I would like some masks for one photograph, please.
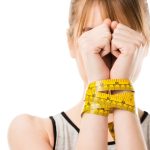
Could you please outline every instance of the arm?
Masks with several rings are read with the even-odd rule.
[[[137,51],[141,47],[141,44],[144,44],[144,37],[136,31],[118,22],[117,26],[112,26],[113,32],[113,36],[111,44],[111,48],[112,54],[116,56],[117,58],[113,65],[110,73],[110,77],[111,79],[115,78],[124,79],[131,79],[131,75],[136,68],[135,64],[137,65],[135,61],[139,61],[134,59]],[[115,109],[114,112],[114,125],[116,137],[116,141],[117,149],[122,150],[147,150],[146,143],[144,140],[144,137],[141,128],[137,113],[135,113],[123,110]],[[118,53],[117,49],[118,50],[120,51]]]
[[[114,126],[115,130],[116,142],[117,149],[122,150],[132,149],[141,150],[148,150],[146,144],[144,140],[144,138],[141,127],[139,118],[138,117],[137,113],[133,113],[128,111],[116,109],[114,111]]]
[[[107,148],[107,132],[108,134],[107,127],[108,129],[107,121],[108,117],[95,115],[93,114],[84,114],[82,118],[81,123],[80,131],[77,145],[77,149],[75,150],[82,150],[84,149],[89,150],[93,149],[94,150],[106,150]]]
[[[107,146],[108,130],[108,118],[107,116],[103,116],[99,115],[84,113],[81,119],[81,121],[80,132],[78,138],[76,150],[107,150]],[[96,80],[102,79],[103,78],[99,76],[99,73],[97,76],[95,75],[93,80],[93,76],[89,78],[89,83],[93,81]],[[98,57],[93,59],[97,61],[101,61],[103,60]],[[105,62],[99,62],[102,64]],[[108,78],[108,76],[105,76],[105,78]],[[104,66],[103,69],[104,70],[105,70]]]
[[[40,118],[34,117],[27,115],[21,115],[17,117],[16,117],[12,122],[9,128],[8,133],[8,141],[10,149],[11,150],[52,150],[52,147],[49,141],[48,135],[45,129],[44,128],[45,121],[43,122]]]
[[[148,150],[145,143],[144,138],[140,124],[137,114],[134,114],[131,112],[123,110],[115,110],[114,113],[114,125],[116,137],[117,150],[118,149],[124,150],[129,149],[144,150]]]
[[[108,79],[109,77],[109,69],[106,65],[102,58],[99,54],[99,48],[103,49],[104,46],[106,46],[106,51],[103,52],[105,53],[110,51],[109,45],[110,43],[108,42],[111,37],[111,32],[110,34],[109,28],[110,20],[105,19],[104,24],[103,24],[93,29],[82,35],[78,41],[79,41],[79,50],[83,59],[83,63],[86,71],[87,78],[89,83],[93,81],[104,79]],[[80,131],[76,147],[76,150],[107,150],[108,122],[108,117],[99,115],[85,113],[82,118],[81,121]],[[100,31],[105,33],[99,33],[103,35],[101,38],[98,33]],[[98,42],[96,42],[92,40],[90,39],[94,39]],[[106,41],[106,37],[108,38]]]

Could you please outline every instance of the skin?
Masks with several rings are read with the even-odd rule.
[[[84,93],[88,83],[96,79],[113,78],[129,78],[130,74],[127,69],[130,65],[127,63],[131,60],[135,50],[135,46],[136,46],[143,41],[143,37],[139,35],[139,33],[124,25],[108,19],[104,21],[102,19],[99,11],[97,5],[94,5],[91,14],[87,23],[87,27],[92,27],[93,29],[84,31],[86,33],[81,35],[79,42],[81,46],[77,48],[74,44],[73,46],[68,40],[68,42],[71,57],[75,59],[77,63],[78,68],[85,87],[83,94],[80,101],[73,107],[66,111],[66,113],[79,128],[80,128],[81,132],[79,136],[77,148],[78,150],[83,149],[90,149],[94,147],[95,150],[103,149],[103,150],[107,149],[107,141],[113,141],[113,140],[108,130],[107,125],[108,122],[114,121],[115,125],[116,136],[117,144],[117,148],[122,150],[131,149],[142,150],[146,149],[142,138],[138,120],[136,116],[140,117],[143,115],[143,111],[140,108],[137,115],[121,110],[116,110],[107,117],[97,116],[89,114],[85,114],[81,120],[80,116],[83,103]],[[8,140],[11,150],[52,150],[54,143],[52,123],[49,118],[42,118],[25,114],[18,116],[11,122],[8,132]],[[103,41],[97,44],[101,44],[102,48],[99,55],[97,50],[93,47],[89,48],[86,41],[87,38],[92,39],[96,37]],[[113,35],[106,33],[101,31],[109,31],[110,27],[113,31]],[[114,57],[113,62],[110,62],[111,53]],[[96,66],[93,71],[95,72],[91,74],[92,65]],[[98,34],[96,35],[97,32],[102,33],[101,39]],[[87,59],[88,57],[91,61],[89,65]],[[127,132],[125,126],[125,125],[129,127]],[[100,140],[91,140],[89,137],[96,139]],[[127,139],[132,139],[125,142],[124,138]],[[108,38],[104,40],[104,35]],[[93,132],[88,129],[93,128]],[[130,133],[131,138],[130,136],[126,133]],[[103,134],[96,134],[101,132]],[[86,126],[87,123],[90,126]],[[87,142],[89,144],[87,147]],[[84,41],[86,44],[83,44]],[[91,45],[93,45],[94,41]]]
[[[87,80],[87,86],[91,82],[98,80],[113,78],[118,78],[123,79],[125,78],[130,79],[130,68],[136,48],[139,48],[142,42],[145,43],[139,33],[135,31],[120,23],[114,22],[112,23],[110,19],[106,19],[98,25],[89,31],[82,34],[78,41],[78,53],[82,56],[86,74]],[[147,150],[143,137],[141,130],[140,125],[137,115],[127,111],[122,110],[118,110],[114,109],[114,122],[116,134],[116,143],[117,149],[135,149],[139,150],[143,149]],[[91,150],[92,149],[97,150],[101,149],[106,150],[107,148],[107,133],[108,125],[107,127],[108,117],[103,116],[85,113],[82,118],[81,123],[79,137],[77,143],[76,150],[83,150],[81,149]],[[102,58],[106,54],[111,53],[117,57],[110,71],[105,63]],[[110,28],[111,28],[113,32],[112,36],[111,34]],[[124,139],[131,139],[125,141]],[[131,132],[131,135],[127,134]],[[100,16],[96,17],[99,18]],[[92,140],[97,139],[99,140]]]

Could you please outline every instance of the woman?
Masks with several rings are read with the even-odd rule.
[[[147,54],[149,46],[150,29],[149,22],[149,17],[147,3],[143,0],[94,0],[73,0],[71,3],[69,21],[70,25],[67,34],[70,53],[71,57],[76,60],[81,77],[84,83],[85,91],[89,83],[96,80],[120,78],[118,79],[126,78],[135,81],[139,72],[143,59]],[[134,114],[128,111],[116,109],[107,117],[90,114],[84,114],[81,119],[81,112],[83,105],[84,94],[83,93],[81,100],[75,106],[64,112],[64,111],[48,118],[41,118],[29,115],[21,115],[15,118],[12,122],[9,129],[8,136],[9,145],[12,150],[50,150],[54,149],[59,150],[104,150],[109,149],[130,150],[128,149],[137,150],[146,150],[150,149],[150,125],[150,115],[146,112],[137,107],[137,113]],[[114,127],[116,139],[114,140],[108,128],[108,123],[114,122]]]

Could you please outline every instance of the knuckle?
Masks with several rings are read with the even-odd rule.
[[[122,26],[121,22],[120,24],[119,22],[117,25],[117,28],[121,28]]]
[[[141,36],[140,40],[141,39],[140,41],[142,41],[140,42],[144,44],[146,42],[146,38],[142,33]]]
[[[116,34],[120,31],[118,30],[120,29],[116,28],[113,33]]]
[[[136,45],[137,48],[140,48],[141,44],[141,42],[137,42]]]
[[[132,47],[134,50],[139,47],[140,43],[139,42],[135,42],[137,43],[134,43]]]

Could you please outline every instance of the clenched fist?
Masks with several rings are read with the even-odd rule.
[[[111,69],[110,74],[110,78],[125,78],[130,79],[130,76],[135,63],[132,61],[136,61],[133,59],[135,54],[136,54],[140,47],[144,45],[146,40],[145,41],[145,37],[140,33],[132,29],[127,26],[120,23],[114,22],[111,23],[111,28],[113,31],[111,43],[111,53],[117,58]]]
[[[118,21],[112,21],[108,18],[107,17],[102,24],[88,31],[83,33],[79,38],[78,41],[78,45],[79,51],[81,54],[86,72],[88,80],[88,83],[98,80],[112,78],[130,78],[130,73],[132,69],[130,64],[132,63],[133,57],[135,53],[139,48],[142,44],[143,46],[145,42],[145,40],[144,36],[140,33],[132,29],[127,26],[117,22]],[[103,57],[110,53],[117,58],[113,65],[111,69],[108,68],[103,59]]]
[[[79,38],[78,41],[78,47],[79,51],[81,54],[84,65],[86,72],[88,80],[88,84],[89,83],[96,80],[107,79],[109,78],[109,69],[103,60],[102,57],[110,53],[110,49],[111,31],[110,33],[111,20],[109,19],[105,19],[103,23],[100,25],[94,28],[93,29],[83,33]]]

